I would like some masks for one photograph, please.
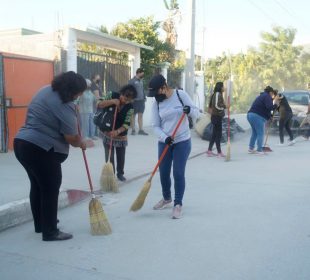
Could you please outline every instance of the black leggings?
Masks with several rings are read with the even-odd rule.
[[[211,118],[211,122],[213,125],[213,129],[211,138],[209,144],[209,151],[213,151],[212,150],[214,143],[216,144],[217,152],[220,153],[221,153],[221,144],[220,146],[222,135],[222,117],[220,116],[212,115]]]
[[[124,175],[125,156],[126,147],[116,147],[112,146],[111,157],[111,162],[113,166],[114,170],[114,174],[115,173],[114,154],[114,149],[116,150],[116,154],[117,166],[116,171],[117,169],[117,175]],[[105,158],[106,162],[108,161],[109,151],[110,145],[106,144],[104,144],[105,154]]]
[[[57,232],[57,221],[58,199],[62,178],[61,163],[67,158],[67,154],[55,153],[52,148],[50,151],[46,151],[38,146],[27,141],[19,139],[14,139],[14,149],[15,155],[19,162],[22,164],[26,171],[30,180],[31,185],[30,192],[30,201],[35,230],[37,232],[42,232],[43,236],[47,237],[52,235]]]
[[[285,128],[290,138],[290,142],[291,141],[293,140],[293,136],[292,132],[290,128],[292,116],[288,116],[288,117],[280,119],[279,122],[279,129],[280,143],[284,143],[284,128]]]

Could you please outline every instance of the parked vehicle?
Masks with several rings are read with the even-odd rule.
[[[286,98],[293,112],[293,116],[292,120],[291,129],[292,131],[295,136],[299,135],[304,129],[310,129],[307,127],[300,128],[300,125],[306,116],[308,109],[308,108],[310,101],[310,92],[305,90],[287,90],[282,92],[279,94],[283,94]],[[271,131],[274,132],[278,132],[279,128],[279,114],[277,110],[274,115],[273,120],[271,124]]]

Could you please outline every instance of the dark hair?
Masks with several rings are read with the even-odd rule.
[[[134,99],[136,98],[137,94],[136,88],[132,85],[128,84],[126,85],[125,85],[121,88],[119,92],[120,94],[121,95]]]
[[[274,92],[273,88],[270,86],[265,86],[267,87],[263,90],[268,93],[273,92]]]
[[[81,75],[76,73],[72,71],[68,71],[70,72],[66,72],[59,75],[54,78],[51,84],[53,91],[57,92],[59,95],[63,103],[66,103],[74,100],[74,98],[76,95],[85,91],[87,87],[86,80]]]
[[[224,86],[223,82],[217,82],[214,88],[214,93],[218,92],[222,92],[222,89]]]
[[[143,73],[144,71],[144,69],[143,68],[139,68],[136,70],[136,74]]]

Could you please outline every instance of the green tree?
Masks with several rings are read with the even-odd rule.
[[[152,16],[144,18],[132,19],[125,23],[119,23],[112,29],[111,34],[123,38],[142,44],[153,47],[154,49],[153,51],[144,49],[141,49],[141,65],[145,68],[146,76],[153,74],[153,69],[157,64],[165,61],[168,62],[173,63],[175,55],[174,48],[172,45],[166,42],[162,42],[159,38],[159,34],[160,22],[155,22]]]

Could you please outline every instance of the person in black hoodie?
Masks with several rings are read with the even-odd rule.
[[[128,144],[127,135],[128,129],[130,126],[131,118],[134,110],[133,109],[132,101],[136,98],[137,92],[133,85],[125,85],[120,89],[119,93],[115,92],[111,92],[107,94],[104,98],[99,99],[97,106],[99,108],[103,108],[115,105],[118,111],[116,118],[115,126],[114,130],[107,132],[102,133],[103,144],[105,149],[105,160],[108,161],[110,142],[112,140],[112,145],[111,162],[113,165],[115,171],[114,158],[114,149],[116,150],[116,154],[117,166],[116,170],[117,172],[117,178],[121,181],[125,181],[126,179],[124,176],[125,155],[126,147]]]
[[[263,146],[264,130],[266,121],[271,120],[271,111],[275,110],[278,105],[273,103],[278,103],[278,96],[275,97],[273,87],[267,86],[261,94],[256,98],[252,104],[250,109],[247,114],[247,119],[250,124],[252,129],[252,133],[249,144],[249,148],[248,152],[251,154],[265,154],[263,151]],[[257,150],[254,149],[257,141]]]
[[[292,132],[290,128],[293,115],[292,110],[286,98],[283,94],[278,94],[278,90],[275,90],[275,95],[278,95],[279,101],[279,105],[277,109],[279,112],[279,133],[280,141],[279,146],[284,146],[284,128],[285,128],[289,136],[290,140],[288,144],[288,145],[292,145],[296,143],[294,141]]]

